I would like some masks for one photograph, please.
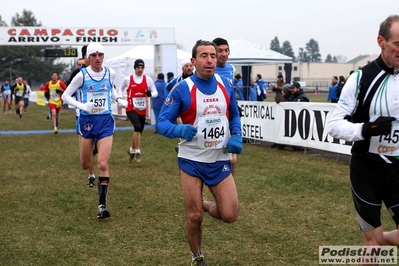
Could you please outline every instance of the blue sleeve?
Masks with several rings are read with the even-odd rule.
[[[158,133],[165,136],[169,138],[176,138],[173,132],[176,126],[176,120],[180,115],[180,114],[188,109],[191,103],[191,96],[186,82],[182,81],[167,97],[161,109],[158,120],[156,124],[156,129]]]
[[[331,90],[332,90],[330,85],[328,93],[327,101],[330,101],[331,97]]]
[[[233,94],[230,94],[230,98],[229,115],[229,125],[230,133],[233,134],[233,133],[240,132],[241,134],[241,120],[237,102],[234,96],[234,92]]]
[[[166,84],[164,91],[166,97],[170,92],[173,87],[177,82],[177,78],[172,79],[169,83]]]

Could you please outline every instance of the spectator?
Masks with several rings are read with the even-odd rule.
[[[158,121],[158,119],[161,108],[166,98],[165,93],[164,95],[166,85],[167,85],[164,79],[164,75],[163,73],[159,73],[157,76],[157,80],[154,83],[155,86],[158,93],[157,97],[153,97],[152,100],[152,104],[155,118],[156,124]]]
[[[307,95],[306,95],[301,87],[300,83],[296,82],[292,82],[294,83],[290,86],[291,94],[292,94],[291,97],[289,97],[287,101],[300,102],[310,102],[310,100]]]
[[[319,87],[317,83],[316,83],[315,88],[315,90],[314,94],[317,95],[319,94]]]
[[[338,82],[338,78],[337,76],[333,76],[332,78],[332,82],[329,88],[328,97],[327,96],[327,101],[331,101],[331,103],[337,103],[338,101],[337,93],[337,89],[339,84]]]
[[[288,100],[291,96],[291,92],[290,87],[292,85],[288,84],[285,84],[282,88],[282,95],[284,100],[282,101],[290,101]]]
[[[170,81],[169,81],[165,87],[164,95],[167,96],[173,87],[178,83],[188,77],[192,75],[193,73],[194,68],[190,59],[189,58],[182,60],[182,75],[178,77],[174,78]]]
[[[284,101],[284,99],[282,95],[282,88],[285,83],[282,73],[277,76],[277,82],[276,80],[275,84],[270,87],[271,89],[275,94],[275,102],[278,103],[282,101]]]
[[[167,75],[167,83],[171,82],[174,77],[174,74],[172,72],[168,72]]]
[[[281,95],[283,100],[280,102],[289,101],[291,101],[286,99],[289,99],[291,96],[291,92],[290,88],[291,86],[290,84],[286,84],[282,86],[281,91],[282,95]],[[274,148],[280,150],[284,150],[286,147],[286,145],[282,144],[275,143],[271,145],[271,148]]]
[[[243,83],[242,79],[241,74],[236,74],[234,78],[233,86],[235,93],[236,99],[239,100],[244,100],[243,93]]]
[[[257,92],[255,83],[253,79],[251,79],[250,82],[249,90],[248,101],[257,101]]]
[[[261,74],[257,74],[256,77],[255,85],[257,92],[257,100],[260,101],[264,101],[267,97],[264,86],[265,83],[263,79],[262,78]]]
[[[337,92],[337,96],[338,100],[339,100],[342,90],[342,89],[344,86],[346,82],[346,78],[345,80],[344,76],[340,75],[342,76],[339,76]]]

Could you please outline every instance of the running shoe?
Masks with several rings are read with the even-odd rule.
[[[134,159],[135,161],[135,153],[131,153],[129,148],[127,152],[128,153],[130,157],[129,160],[131,163]]]
[[[58,130],[57,127],[54,127],[54,134],[57,135],[58,134]]]
[[[204,256],[202,255],[197,257],[191,262],[191,266],[207,266],[206,262],[205,264]]]
[[[95,181],[95,177],[89,177],[88,180],[87,186],[92,187],[94,187]]]
[[[140,153],[136,153],[135,155],[135,159],[134,157],[136,163],[140,163],[141,161],[141,157]]]
[[[110,217],[110,213],[108,209],[107,209],[105,205],[99,205],[98,208],[97,218],[100,219],[104,219]]]

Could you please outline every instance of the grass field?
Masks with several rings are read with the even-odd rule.
[[[79,168],[78,139],[76,133],[63,133],[64,129],[74,129],[75,118],[73,110],[61,110],[60,134],[28,134],[0,135],[1,157],[0,161],[1,177],[0,199],[2,236],[0,240],[0,265],[189,265],[190,255],[183,229],[185,214],[174,148],[178,140],[164,138],[150,129],[144,131],[142,142],[142,164],[129,163],[126,151],[131,142],[132,130],[116,130],[110,164],[110,189],[108,197],[108,206],[111,212],[111,218],[101,221],[96,220],[97,204],[97,188],[86,188],[87,172]],[[318,246],[323,245],[361,245],[361,240],[352,204],[348,179],[348,164],[295,152],[274,150],[256,145],[244,144],[243,154],[239,156],[235,178],[240,202],[240,212],[239,221],[227,225],[204,214],[202,248],[209,265],[318,265]],[[33,102],[21,119],[15,113],[0,116],[0,131],[51,130],[50,122],[46,120],[47,108],[37,106]],[[382,222],[394,230],[394,225],[384,210]],[[117,120],[117,127],[131,126],[129,122]],[[211,198],[209,191],[205,189],[205,197]]]

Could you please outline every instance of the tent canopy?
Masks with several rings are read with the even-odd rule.
[[[116,71],[115,85],[119,88],[124,78],[134,73],[134,61],[137,59],[142,59],[145,63],[144,75],[145,74],[155,79],[154,70],[154,45],[138,45],[129,51],[113,58],[106,60],[104,64],[109,67]],[[175,76],[181,75],[181,62],[185,59],[191,59],[191,54],[187,52],[177,49],[177,73],[174,72]]]
[[[229,56],[228,63],[235,65],[244,65],[248,66],[255,65],[261,65],[281,63],[292,63],[292,58],[290,57],[263,47],[247,41],[240,39],[229,41],[230,54]]]

